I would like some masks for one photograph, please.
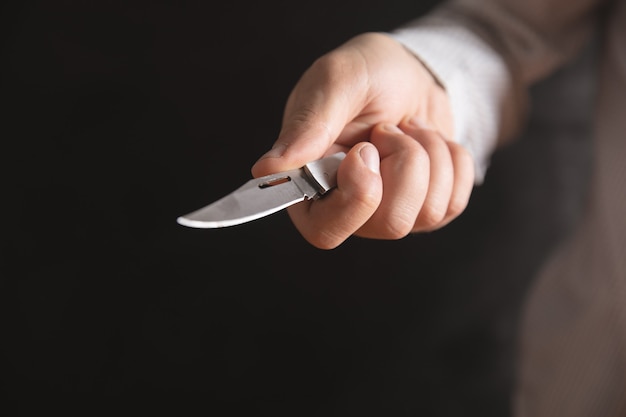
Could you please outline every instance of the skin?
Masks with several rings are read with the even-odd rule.
[[[385,34],[365,32],[317,59],[304,73],[293,89],[286,103],[281,131],[272,149],[258,160],[251,169],[255,177],[300,167],[308,162],[339,151],[348,153],[338,169],[337,188],[321,199],[300,203],[288,209],[290,217],[298,230],[309,243],[321,249],[333,249],[353,235],[373,239],[400,239],[411,233],[433,231],[449,223],[466,208],[474,182],[473,162],[469,152],[453,141],[453,123],[448,98],[444,89],[420,61],[395,40]]]

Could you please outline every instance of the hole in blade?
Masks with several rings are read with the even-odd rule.
[[[262,189],[271,187],[289,182],[292,179],[288,176],[284,176],[286,177],[281,177],[272,179],[268,181],[261,183],[257,186]]]

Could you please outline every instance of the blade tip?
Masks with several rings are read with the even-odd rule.
[[[205,222],[194,220],[183,216],[179,216],[176,220],[178,224],[188,227],[195,228],[209,228],[210,226]]]

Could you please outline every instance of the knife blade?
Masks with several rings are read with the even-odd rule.
[[[242,224],[277,212],[292,205],[305,200],[319,198],[336,186],[336,178],[338,166],[345,157],[345,153],[340,152],[306,164],[300,168],[269,175],[249,180],[236,190],[220,199],[204,207],[177,218],[177,222],[184,226],[195,228],[219,228]]]

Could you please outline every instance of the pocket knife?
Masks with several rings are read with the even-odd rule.
[[[194,228],[218,228],[237,225],[267,216],[299,202],[306,200],[319,198],[336,186],[336,178],[338,166],[346,155],[342,151],[324,158],[308,163],[300,168],[257,178],[248,181],[236,190],[220,199],[202,208],[177,218],[177,222],[182,225]]]

